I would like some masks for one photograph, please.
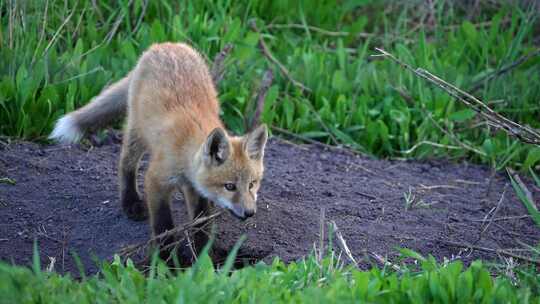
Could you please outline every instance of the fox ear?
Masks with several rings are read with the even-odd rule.
[[[261,160],[264,155],[264,151],[268,136],[267,128],[265,124],[262,124],[246,136],[244,143],[244,148],[249,157],[254,160]]]
[[[207,165],[220,165],[228,158],[229,154],[229,143],[228,138],[225,132],[222,128],[216,128],[209,134],[204,145],[203,156],[204,160]]]

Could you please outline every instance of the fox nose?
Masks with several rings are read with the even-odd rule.
[[[248,209],[244,211],[244,216],[246,217],[250,217],[254,215],[255,214],[255,210],[251,209]]]

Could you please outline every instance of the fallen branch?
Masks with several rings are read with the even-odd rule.
[[[388,52],[379,48],[375,49],[381,53],[373,56],[378,57],[385,57],[390,59],[402,67],[412,72],[419,77],[438,87],[443,90],[451,96],[457,99],[468,107],[472,109],[483,117],[493,126],[504,130],[510,135],[515,137],[525,143],[532,144],[540,146],[540,134],[538,131],[526,126],[519,125],[519,124],[510,120],[494,111],[481,101],[467,92],[465,92],[451,84],[432,74],[428,71],[420,68],[415,68],[403,62]]]

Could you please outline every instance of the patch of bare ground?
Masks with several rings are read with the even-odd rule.
[[[425,255],[430,254],[441,260],[445,258],[460,258],[467,263],[478,258],[492,260],[501,257],[499,253],[483,249],[503,250],[523,256],[523,244],[536,245],[540,239],[540,233],[509,185],[508,177],[503,173],[492,174],[489,168],[464,162],[454,163],[442,160],[422,161],[398,161],[378,160],[310,145],[300,146],[273,138],[267,147],[265,177],[259,196],[258,213],[252,218],[242,223],[226,213],[217,218],[216,250],[224,256],[242,234],[248,236],[239,253],[244,259],[270,261],[275,257],[288,261],[296,260],[310,253],[319,238],[321,208],[325,210],[325,219],[336,223],[353,255],[363,269],[371,265],[365,257],[374,255],[396,259],[398,247],[407,247]],[[10,182],[0,182],[0,259],[7,263],[30,264],[32,257],[33,241],[37,241],[42,263],[48,266],[54,258],[54,270],[78,273],[72,254],[77,253],[87,272],[92,274],[97,269],[94,260],[108,259],[126,246],[145,242],[149,237],[148,222],[132,222],[123,213],[119,205],[116,180],[118,155],[120,150],[119,139],[114,139],[99,147],[87,148],[76,146],[42,145],[24,142],[13,142],[0,148],[0,178],[8,177]],[[176,223],[182,223],[188,219],[179,194],[173,205]],[[528,183],[537,198],[540,190]]]

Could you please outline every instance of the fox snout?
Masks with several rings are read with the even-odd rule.
[[[232,208],[227,208],[232,215],[237,218],[241,220],[245,220],[248,218],[253,216],[256,212],[255,208],[244,208],[240,206],[234,206],[233,204]]]

